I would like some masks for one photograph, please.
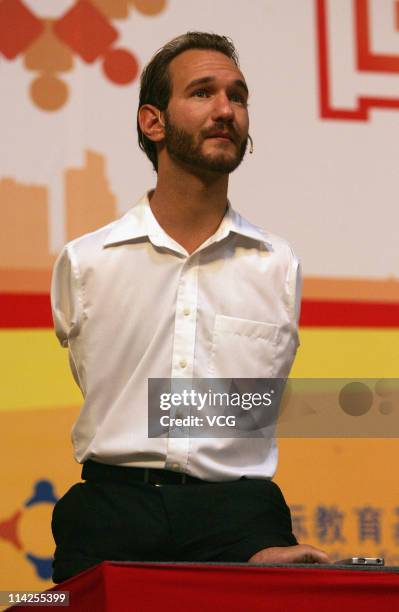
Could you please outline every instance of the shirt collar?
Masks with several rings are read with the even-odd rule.
[[[111,230],[108,234],[103,244],[104,247],[114,244],[122,243],[143,237],[148,236],[148,233],[146,219],[146,208],[149,207],[147,194],[141,198],[138,203],[119,219],[112,224]]]
[[[225,224],[229,232],[233,232],[257,241],[263,242],[271,246],[268,234],[261,228],[248,221],[232,208],[230,202],[228,202],[228,209],[219,229]]]
[[[107,236],[103,244],[104,247],[111,245],[122,243],[140,238],[147,237],[155,244],[159,246],[164,246],[180,251],[183,249],[161,228],[152,212],[149,204],[148,193],[146,193],[138,202],[135,206],[128,211],[125,215],[113,223],[111,231]],[[248,221],[232,208],[228,200],[227,210],[217,231],[200,247],[202,248],[210,244],[221,240],[228,236],[231,232],[245,236],[256,241],[261,241],[270,247],[271,243],[267,234],[264,230],[254,225]]]

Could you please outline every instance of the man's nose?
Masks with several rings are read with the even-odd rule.
[[[214,99],[213,114],[212,119],[215,121],[222,119],[226,121],[232,121],[234,118],[234,109],[230,99],[225,92],[220,92]]]

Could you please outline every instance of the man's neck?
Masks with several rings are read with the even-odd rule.
[[[228,175],[218,175],[211,173],[202,176],[188,172],[187,170],[173,164],[172,166],[159,168],[156,188],[150,199],[151,209],[158,222],[168,235],[185,248],[188,253],[192,253],[211,236],[215,233],[221,222],[226,211],[227,201]]]

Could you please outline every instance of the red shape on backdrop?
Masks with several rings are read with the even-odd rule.
[[[312,300],[305,298],[302,302],[300,327],[379,328],[399,328],[399,303],[333,301],[323,300]],[[50,303],[50,298],[48,294],[10,294],[0,293],[0,329],[52,328],[53,324]]]
[[[0,296],[0,328],[10,329],[25,328],[49,328],[53,327],[50,299],[49,294],[12,294],[2,293]]]
[[[87,0],[79,0],[69,11],[53,24],[53,30],[58,37],[84,60],[88,63],[94,62],[97,58],[105,53],[108,48],[118,37],[118,32],[107,20],[100,11],[96,8]]]
[[[104,59],[103,68],[105,75],[114,83],[122,85],[127,84],[134,80],[138,73],[139,68],[137,60],[133,54],[129,51],[124,49],[111,49],[107,51]]]
[[[386,54],[376,53],[371,50],[371,21],[368,0],[355,0],[355,18],[357,53],[357,60],[358,70],[363,71],[396,73],[399,72],[399,54]],[[397,13],[397,5],[395,8]]]
[[[300,326],[305,327],[309,326],[314,327],[336,327],[343,328],[347,327],[360,328],[368,327],[383,328],[395,328],[399,327],[399,303],[360,302],[316,300],[304,299],[302,302]]]
[[[0,522],[0,538],[4,539],[14,545],[14,547],[21,551],[22,545],[19,539],[18,532],[18,527],[22,512],[19,509],[13,516],[8,519],[4,521]]]
[[[0,4],[0,52],[8,59],[14,59],[17,55],[26,50],[29,45],[43,32],[44,26],[40,20],[19,0],[3,0]]]
[[[330,46],[328,20],[327,0],[314,0],[315,6],[317,31],[319,87],[320,116],[324,119],[331,119],[355,121],[369,121],[370,109],[377,108],[399,110],[399,98],[394,98],[375,96],[357,96],[357,108],[337,108],[332,101]],[[388,55],[370,54],[370,43],[368,7],[364,0],[354,0],[355,42],[358,58],[359,70],[367,70],[379,72],[399,72],[398,56]]]

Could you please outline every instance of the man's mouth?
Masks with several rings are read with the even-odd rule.
[[[213,138],[234,142],[234,139],[230,133],[221,131],[217,131],[219,132],[213,132],[205,137],[208,139],[209,138]]]

